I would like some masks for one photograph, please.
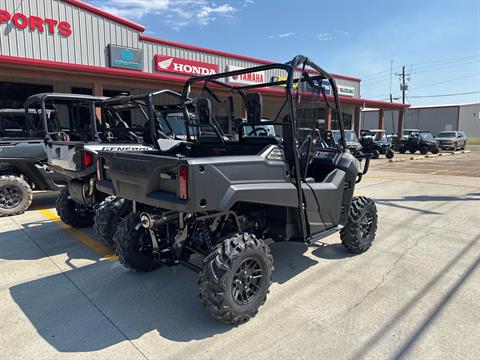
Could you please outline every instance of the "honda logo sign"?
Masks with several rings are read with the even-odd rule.
[[[169,56],[159,55],[155,55],[155,67],[157,71],[163,72],[167,72],[183,74],[190,75],[210,75],[218,73],[219,66],[216,64],[207,63],[191,60]]]

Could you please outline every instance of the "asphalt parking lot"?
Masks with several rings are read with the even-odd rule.
[[[357,189],[357,194],[371,197],[376,201],[379,212],[379,228],[374,246],[364,255],[352,256],[340,246],[338,234],[328,237],[325,242],[308,248],[300,244],[280,243],[271,245],[275,263],[274,282],[267,302],[252,321],[237,327],[223,325],[209,318],[197,298],[197,275],[186,268],[162,268],[149,274],[138,274],[126,270],[109,251],[94,241],[92,230],[73,230],[60,223],[54,211],[55,194],[37,194],[33,209],[22,215],[0,219],[0,348],[3,359],[45,358],[112,359],[352,359],[480,359],[480,317],[480,254],[480,149],[473,148],[470,154],[393,163],[383,160],[372,161],[371,169]]]

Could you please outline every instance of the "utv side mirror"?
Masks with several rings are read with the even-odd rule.
[[[196,102],[198,117],[199,125],[210,125],[211,123],[212,112],[211,109],[211,103],[209,99],[198,99]]]

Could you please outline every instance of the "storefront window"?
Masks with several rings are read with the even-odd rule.
[[[344,128],[348,130],[352,129],[352,116],[351,114],[343,113]],[[334,111],[332,115],[332,129],[335,130],[339,130],[339,127],[338,114]]]
[[[91,95],[93,95],[93,90],[90,88],[76,87],[72,87],[71,89],[71,93],[74,94]]]
[[[49,92],[53,92],[53,86],[49,85],[44,85],[23,83],[5,82],[0,82],[0,108],[7,109],[18,109],[22,108],[25,101],[29,96],[40,93]]]

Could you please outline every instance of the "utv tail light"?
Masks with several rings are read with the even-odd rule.
[[[103,163],[102,158],[98,156],[96,162],[96,166],[97,178],[98,180],[102,180],[103,178]]]
[[[94,162],[93,156],[94,155],[88,152],[83,152],[82,155],[82,167],[85,168],[89,167],[89,166],[93,165],[93,160]]]
[[[188,198],[188,166],[186,165],[180,165],[179,170],[180,189],[179,194],[180,199],[185,200],[189,199]]]

